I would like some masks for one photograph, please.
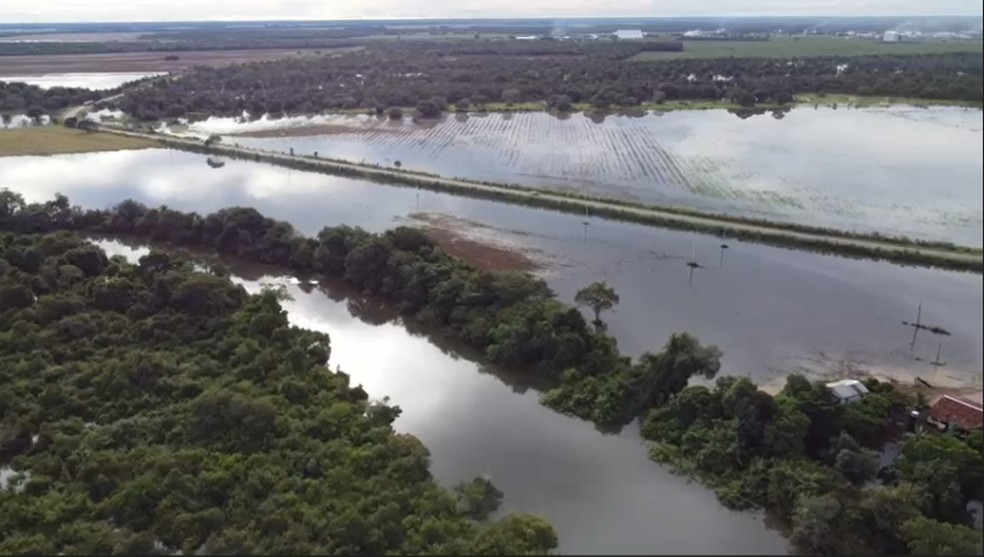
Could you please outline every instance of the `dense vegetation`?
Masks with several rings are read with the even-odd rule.
[[[616,42],[502,41],[448,41],[380,41],[362,50],[338,56],[288,60],[214,68],[202,68],[180,79],[160,80],[154,86],[132,91],[118,102],[125,112],[144,119],[200,114],[240,115],[244,110],[254,115],[314,113],[327,110],[359,108],[383,112],[387,107],[415,107],[420,102],[438,99],[446,105],[482,106],[490,102],[567,104],[587,102],[598,108],[675,100],[727,100],[747,106],[765,102],[780,104],[790,102],[794,93],[840,93],[980,101],[982,97],[982,53],[898,56],[892,55],[787,59],[775,58],[733,58],[639,62],[627,60],[644,48],[675,43]]]
[[[69,106],[80,105],[87,101],[100,98],[101,94],[87,89],[75,88],[55,87],[44,89],[36,86],[18,82],[8,82],[0,81],[0,113],[25,114],[33,119]]]
[[[964,555],[981,553],[981,533],[970,526],[967,501],[981,498],[984,467],[980,429],[967,438],[933,433],[907,434],[901,441],[901,452],[893,467],[880,468],[878,452],[895,420],[903,420],[912,402],[889,385],[868,381],[872,393],[859,403],[843,406],[833,403],[823,383],[812,384],[800,376],[791,376],[780,395],[773,397],[761,392],[745,378],[722,377],[712,387],[690,386],[647,413],[642,425],[643,437],[655,441],[650,456],[705,481],[716,490],[723,504],[733,508],[766,508],[782,523],[798,550],[810,554]]]
[[[241,553],[284,554],[521,554],[546,552],[556,546],[556,534],[544,519],[518,514],[488,523],[503,494],[481,477],[448,493],[430,478],[428,450],[412,435],[395,435],[391,425],[400,409],[369,401],[361,387],[351,387],[347,375],[326,368],[330,350],[327,335],[290,327],[275,290],[251,297],[232,282],[167,253],[154,251],[132,266],[67,233],[36,235],[0,233],[0,470],[18,472],[0,487],[0,553],[66,554]],[[0,215],[9,224],[9,204]]]
[[[0,191],[0,229],[29,233],[68,230],[134,234],[154,241],[211,248],[222,253],[342,279],[365,293],[388,300],[410,319],[442,327],[494,361],[549,378],[558,386],[544,395],[543,402],[554,409],[615,428],[641,417],[643,437],[654,442],[651,455],[709,483],[725,504],[737,508],[767,507],[785,525],[797,546],[812,553],[958,554],[980,552],[980,535],[966,524],[965,502],[981,496],[983,462],[980,430],[966,439],[928,434],[906,435],[896,464],[880,471],[876,452],[887,438],[897,437],[914,401],[887,384],[869,381],[870,395],[857,405],[834,405],[824,387],[794,375],[779,396],[769,396],[745,378],[721,377],[712,386],[690,385],[694,380],[714,380],[720,369],[721,351],[686,334],[673,335],[660,353],[647,353],[634,361],[619,355],[614,339],[591,327],[577,310],[561,304],[543,282],[527,274],[481,272],[447,255],[417,229],[401,228],[379,235],[348,227],[324,228],[316,238],[302,238],[288,224],[263,217],[253,209],[231,208],[203,217],[126,201],[109,210],[85,211],[72,207],[63,195],[48,203],[26,204],[15,194]],[[493,487],[477,482],[459,488],[459,495],[478,502],[458,505],[462,512],[484,514],[499,496]],[[584,302],[601,310],[618,300],[602,283],[585,289]],[[124,290],[102,298],[108,303],[131,303],[136,293]],[[30,282],[13,295],[28,305],[34,286]],[[40,255],[12,255],[11,264],[42,259]]]

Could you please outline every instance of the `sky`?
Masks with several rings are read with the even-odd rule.
[[[455,0],[451,2],[444,0],[0,0],[0,23],[108,21],[175,21],[208,20],[408,18],[505,17],[650,16],[805,15],[833,16],[840,15],[982,15],[982,0],[608,0],[601,2],[597,0]]]

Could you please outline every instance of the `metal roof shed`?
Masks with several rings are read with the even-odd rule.
[[[841,404],[848,404],[858,402],[870,392],[859,380],[847,379],[826,384],[828,390],[837,400]]]

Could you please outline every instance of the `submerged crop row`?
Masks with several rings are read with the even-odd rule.
[[[703,213],[675,207],[657,207],[615,199],[601,198],[565,192],[498,183],[443,178],[429,174],[308,156],[297,156],[212,143],[204,144],[192,140],[155,134],[128,132],[105,128],[111,132],[155,139],[160,144],[194,152],[212,153],[310,171],[406,185],[432,190],[580,214],[586,214],[668,228],[702,232],[762,243],[854,257],[880,259],[899,263],[980,272],[984,265],[979,250],[942,243],[855,233],[801,225]]]

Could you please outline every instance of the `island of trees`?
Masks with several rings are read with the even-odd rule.
[[[392,303],[406,318],[442,328],[496,362],[546,378],[557,386],[543,395],[543,404],[605,427],[619,427],[640,419],[643,437],[652,442],[651,457],[707,483],[730,508],[768,508],[802,551],[827,554],[885,553],[932,554],[981,553],[980,533],[968,526],[967,501],[982,498],[982,432],[963,437],[922,433],[902,435],[899,425],[918,402],[888,384],[868,381],[871,394],[857,404],[841,406],[831,400],[824,386],[793,375],[778,396],[766,394],[745,378],[719,377],[721,352],[684,333],[673,335],[659,353],[646,353],[634,361],[619,354],[615,340],[589,324],[579,310],[561,303],[541,280],[520,272],[482,272],[446,254],[421,231],[404,227],[378,235],[345,226],[324,229],[314,238],[302,237],[289,224],[265,218],[253,209],[236,207],[205,216],[126,201],[111,209],[82,211],[60,195],[50,202],[29,204],[10,192],[0,192],[0,228],[22,236],[63,230],[135,235],[152,241],[211,249],[225,254],[343,280],[364,293]],[[15,300],[20,312],[40,311],[47,283],[24,274],[23,268],[42,267],[46,257],[40,248],[18,249],[16,235],[3,256],[19,279],[0,290],[0,300]],[[153,298],[175,286],[158,278],[138,288],[113,280],[91,283],[85,291],[109,304],[126,304],[126,314],[154,312]],[[604,283],[587,287],[580,300],[599,313],[618,302],[617,294]],[[194,290],[179,298],[197,308],[224,308],[235,295]],[[236,373],[236,381],[266,381],[254,352],[245,351],[244,360],[229,360],[250,369]],[[894,465],[880,468],[876,452],[888,438],[896,438],[902,448]],[[169,316],[156,327],[127,329],[170,338],[176,329],[193,326]],[[157,432],[165,441],[187,435],[179,423]],[[20,333],[13,338],[34,338],[32,321],[21,319]],[[473,486],[458,492],[495,496],[490,488]],[[114,329],[94,323],[84,331]],[[23,447],[30,428],[18,430]],[[76,265],[85,277],[87,265],[81,258]],[[484,503],[461,505],[468,509],[485,508]],[[60,263],[39,276],[60,272]],[[222,344],[235,355],[238,344]],[[60,316],[43,326],[60,326]]]

